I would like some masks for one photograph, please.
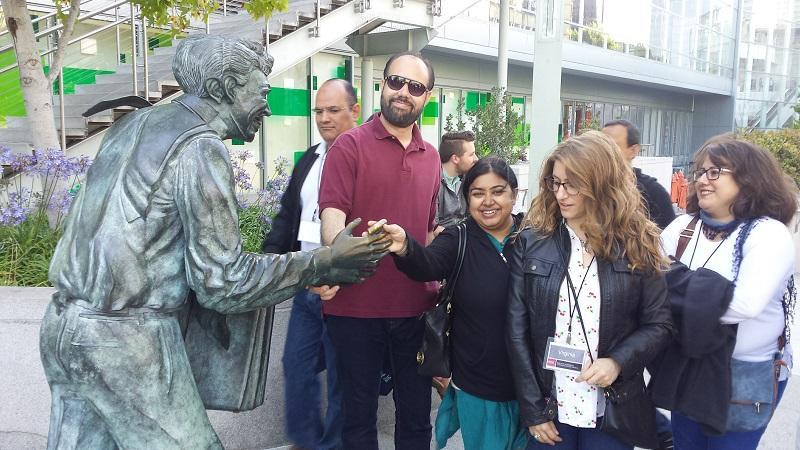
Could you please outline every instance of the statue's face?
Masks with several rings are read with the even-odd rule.
[[[250,142],[253,140],[262,123],[263,118],[271,115],[271,111],[268,104],[267,97],[270,90],[266,75],[259,70],[253,70],[250,75],[245,85],[234,88],[234,101],[231,107],[232,116],[238,130],[234,130],[234,134],[241,134],[241,136],[231,136]]]

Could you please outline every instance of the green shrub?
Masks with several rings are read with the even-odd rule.
[[[746,133],[740,134],[740,137],[769,151],[773,154],[781,165],[784,171],[790,176],[800,185],[800,130],[796,129],[783,129],[772,131],[751,131]]]
[[[451,114],[447,116],[444,127],[446,131],[464,130],[469,128],[476,134],[475,144],[477,156],[482,157],[491,155],[500,157],[511,165],[526,157],[526,146],[529,141],[529,134],[530,128],[525,126],[523,119],[513,108],[512,96],[502,89],[495,87],[488,96],[488,101],[472,110],[466,112],[463,99],[459,100],[455,117]]]
[[[22,223],[14,226],[6,225],[0,226],[0,286],[49,286],[48,275],[49,264],[60,235],[60,231],[51,229],[44,218],[44,223],[36,217],[31,217]]]

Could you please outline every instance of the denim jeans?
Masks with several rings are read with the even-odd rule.
[[[596,428],[581,428],[563,424],[555,420],[554,423],[562,441],[553,446],[539,442],[532,437],[529,440],[526,450],[549,450],[553,449],[574,450],[632,450],[633,447],[624,443],[616,438]]]
[[[286,432],[292,443],[305,449],[313,450],[334,449],[341,448],[341,433],[344,422],[342,411],[342,394],[337,375],[336,364],[336,354],[322,317],[322,307],[320,297],[304,289],[294,297],[288,327],[283,358],[285,389]],[[320,409],[321,385],[317,375],[323,370],[327,370],[327,411],[323,420]]]
[[[395,448],[405,450],[429,450],[432,428],[430,423],[431,401],[431,378],[417,375],[416,354],[422,342],[423,324],[417,317],[394,319],[374,319],[326,316],[326,323],[337,353],[340,382],[342,387],[345,418],[343,434],[343,447],[349,450],[378,450],[378,445],[376,424],[381,370],[388,350],[394,385],[393,396],[396,408],[395,419]]]
[[[685,450],[755,450],[766,428],[745,432],[728,432],[721,436],[710,437],[705,435],[699,423],[673,410],[672,415],[673,438],[676,449]],[[778,383],[778,404],[785,389],[788,379]]]

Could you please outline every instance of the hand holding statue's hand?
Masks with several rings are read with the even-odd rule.
[[[322,285],[320,286],[313,286],[308,289],[313,293],[319,295],[321,300],[326,301],[333,299],[336,294],[341,287],[337,285],[329,286],[331,285]]]
[[[380,230],[362,237],[352,237],[352,231],[361,223],[361,219],[357,218],[347,225],[334,239],[329,248],[330,254],[330,268],[327,273],[322,274],[319,284],[359,283],[374,273],[381,258],[387,254],[391,242],[384,231]]]
[[[400,226],[395,224],[384,224],[382,228],[383,230],[391,241],[388,251],[402,256],[406,253],[406,240],[407,238],[405,230]],[[371,227],[378,223],[375,221],[369,221],[368,224]]]

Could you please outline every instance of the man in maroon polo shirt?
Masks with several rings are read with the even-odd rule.
[[[403,53],[391,56],[384,69],[381,96],[381,111],[365,124],[340,135],[329,151],[322,179],[319,203],[321,212],[323,241],[328,242],[354,217],[365,219],[354,233],[365,232],[367,220],[387,219],[389,223],[399,224],[419,242],[429,242],[434,228],[441,168],[438,153],[432,145],[424,141],[416,124],[435,84],[432,65],[416,53]],[[421,345],[423,328],[418,316],[434,304],[436,284],[414,282],[398,271],[390,258],[380,261],[376,274],[362,284],[342,287],[334,299],[323,305],[328,330],[339,358],[338,367],[344,400],[345,423],[343,433],[343,447],[347,449],[378,449],[376,425],[380,375],[385,357],[389,353],[393,374],[396,406],[395,445],[399,450],[429,449],[431,437],[430,413],[431,379],[417,375],[416,353]]]

